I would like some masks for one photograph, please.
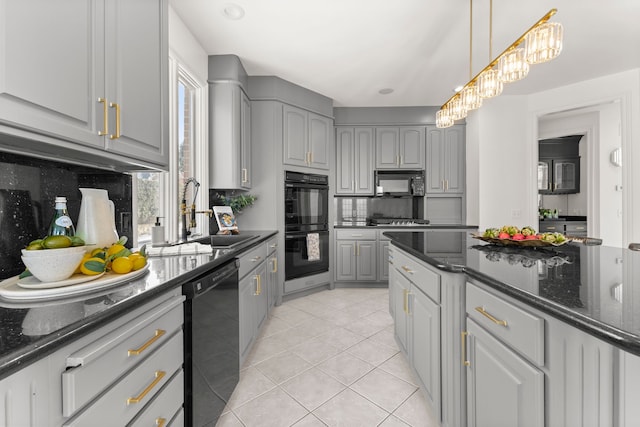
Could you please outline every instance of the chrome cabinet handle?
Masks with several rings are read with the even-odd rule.
[[[500,320],[496,318],[486,311],[485,311],[484,307],[479,306],[481,307],[477,307],[474,309],[489,319],[494,323],[501,326],[507,327],[508,325],[506,320]]]
[[[128,350],[128,356],[135,356],[139,355],[143,352],[156,341],[162,337],[166,332],[166,331],[161,329],[157,329],[155,332],[154,336],[151,338],[140,347],[137,349]]]
[[[127,404],[135,404],[140,402],[163,378],[167,373],[164,371],[155,371],[155,378],[152,383],[136,397],[129,397],[127,400]]]

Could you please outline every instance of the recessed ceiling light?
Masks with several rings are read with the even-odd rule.
[[[457,93],[458,92],[460,92],[463,88],[465,86],[458,86],[454,88],[453,91]]]
[[[384,88],[379,90],[379,94],[385,95],[390,94],[394,92],[394,89],[390,88]]]
[[[240,6],[236,4],[232,3],[228,3],[224,5],[222,10],[222,14],[227,18],[231,20],[239,20],[243,18],[245,13],[244,9]]]

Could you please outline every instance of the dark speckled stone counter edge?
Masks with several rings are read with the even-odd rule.
[[[393,240],[392,236],[383,233],[392,239],[391,243],[397,247],[441,270],[453,273],[464,273],[470,278],[474,279],[515,299],[556,318],[572,326],[630,353],[640,356],[640,337],[603,323],[544,298],[529,293],[499,281],[491,277],[476,271],[466,266],[448,264],[430,257],[408,245]]]
[[[439,224],[417,225],[402,226],[382,225],[367,225],[359,223],[352,223],[346,222],[344,223],[339,223],[334,225],[334,228],[356,228],[379,229],[386,229],[384,230],[396,229],[405,231],[410,229],[415,230],[465,230],[469,229],[473,230],[477,230],[478,226],[453,224]]]
[[[201,264],[189,271],[168,279],[160,285],[154,287],[125,300],[104,311],[70,324],[54,332],[33,341],[14,351],[0,354],[0,379],[7,377],[32,363],[52,353],[63,346],[92,332],[120,316],[141,306],[158,296],[212,271],[216,267],[236,257],[251,248],[267,240],[276,234],[276,231],[252,231],[252,233],[259,233],[259,237],[237,247],[233,249],[224,251],[219,257]],[[132,281],[130,285],[145,280],[146,275],[141,279]],[[175,256],[175,258],[189,258],[191,255]],[[89,293],[88,298],[92,297]]]

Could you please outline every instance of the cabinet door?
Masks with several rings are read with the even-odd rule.
[[[115,0],[105,2],[106,27],[105,36],[106,97],[110,104],[109,113],[110,136],[106,138],[107,149],[129,157],[168,167],[168,30],[168,9],[167,0],[155,1],[143,1]]]
[[[426,394],[431,402],[431,406],[437,413],[435,418],[440,419],[441,383],[440,338],[440,307],[419,290],[412,286],[410,297],[410,307],[411,329],[409,345],[412,363],[425,389]]]
[[[356,256],[357,270],[356,279],[360,281],[376,281],[377,275],[376,260],[377,262],[377,245],[376,241],[358,241],[357,244],[357,258]]]
[[[374,145],[374,136],[372,128],[355,128],[354,133],[354,167],[353,167],[355,182],[355,194],[364,195],[374,195],[374,158],[375,154]]]
[[[387,240],[382,240],[379,242],[378,263],[378,281],[387,281],[389,278],[389,252],[390,242]]]
[[[465,154],[465,141],[464,128],[455,126],[450,128],[444,129],[445,143],[443,148],[444,158],[444,173],[445,187],[444,191],[447,193],[463,193],[465,188],[465,167],[466,163]]]
[[[411,284],[403,275],[394,268],[394,272],[390,272],[390,283],[389,281],[390,290],[393,294],[393,298],[395,320],[394,324],[395,334],[404,352],[407,353],[408,337],[409,328],[408,325],[408,296]]]
[[[350,240],[336,240],[336,281],[351,281],[356,280],[357,275],[356,272],[356,241]]]
[[[355,163],[354,136],[354,128],[336,128],[336,194],[355,194],[355,172],[354,167]]]
[[[307,166],[308,156],[307,143],[308,145],[307,114],[305,111],[291,106],[283,105],[283,142],[284,158],[283,162],[286,164],[300,166]]]
[[[399,150],[400,160],[399,167],[402,169],[407,169],[420,170],[424,169],[425,163],[425,128],[421,127],[401,127],[399,133]]]
[[[579,159],[563,159],[561,160],[553,160],[553,193],[574,193],[579,191]]]
[[[0,381],[0,426],[43,426],[50,425],[50,418],[48,412],[50,406],[57,408],[54,402],[58,403],[62,401],[61,392],[57,388],[50,385],[50,367],[48,361],[46,358],[26,367]]]
[[[254,335],[257,337],[259,331],[267,317],[268,311],[268,295],[267,268],[266,263],[263,262],[261,266],[256,269],[252,274],[255,285],[254,292],[256,311],[256,315],[254,327],[255,329]]]
[[[251,151],[251,106],[250,101],[243,91],[240,89],[241,97],[240,126],[240,159],[241,163],[240,168],[241,175],[240,179],[242,188],[250,189],[252,184]]]
[[[543,194],[550,192],[551,188],[551,170],[550,161],[543,159],[539,159],[537,171],[537,178],[538,188],[539,192]]]
[[[249,273],[239,282],[239,341],[240,363],[242,364],[247,356],[255,340],[256,308],[254,295],[256,291],[256,283],[253,274]]]
[[[309,112],[308,117],[309,138],[308,139],[308,153],[309,162],[308,166],[325,170],[329,170],[330,145],[332,144],[333,126],[332,120],[316,114]]]
[[[513,426],[526,427],[544,427],[544,374],[497,340],[472,320],[467,318],[467,359],[470,363],[467,369],[467,421],[469,427],[509,427]]]
[[[101,54],[104,34],[103,12],[101,3],[78,0],[55,2],[32,0],[15,1],[11,0],[0,0],[0,76],[0,123],[103,148],[105,139],[97,134],[103,125],[103,104],[98,102],[98,97],[104,97],[104,58]]]
[[[376,128],[376,169],[398,169],[400,162],[399,139],[399,128]]]
[[[427,162],[425,183],[426,189],[426,193],[444,193],[444,178],[445,174],[444,154],[444,134],[443,130],[432,126],[427,127],[426,144],[426,164]]]

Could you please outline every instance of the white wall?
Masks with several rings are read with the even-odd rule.
[[[467,119],[467,187],[469,191],[467,214],[470,223],[477,223],[480,229],[505,224],[524,225],[537,223],[537,178],[534,166],[537,155],[538,125],[539,117],[555,112],[566,111],[615,102],[619,102],[621,114],[620,139],[623,150],[622,185],[624,189],[623,200],[623,230],[622,245],[626,246],[630,242],[640,242],[640,169],[632,167],[640,163],[640,147],[632,142],[640,136],[640,68],[578,83],[523,97],[507,96],[487,100],[481,109],[470,113]],[[616,210],[598,200],[596,204],[609,214]],[[518,211],[522,212],[520,218],[514,216]]]
[[[529,151],[529,146],[526,142],[526,125],[527,111],[526,96],[505,96],[487,100],[479,110],[471,112],[467,118],[467,180],[468,208],[467,213],[468,223],[477,225],[482,229],[510,224],[522,227],[528,225],[536,227],[537,221],[537,207],[531,205],[531,189],[528,180],[533,173],[534,162]]]
[[[178,61],[184,67],[196,78],[201,82],[206,83],[208,74],[208,56],[205,51],[186,26],[173,7],[169,6],[169,44],[170,56]]]

